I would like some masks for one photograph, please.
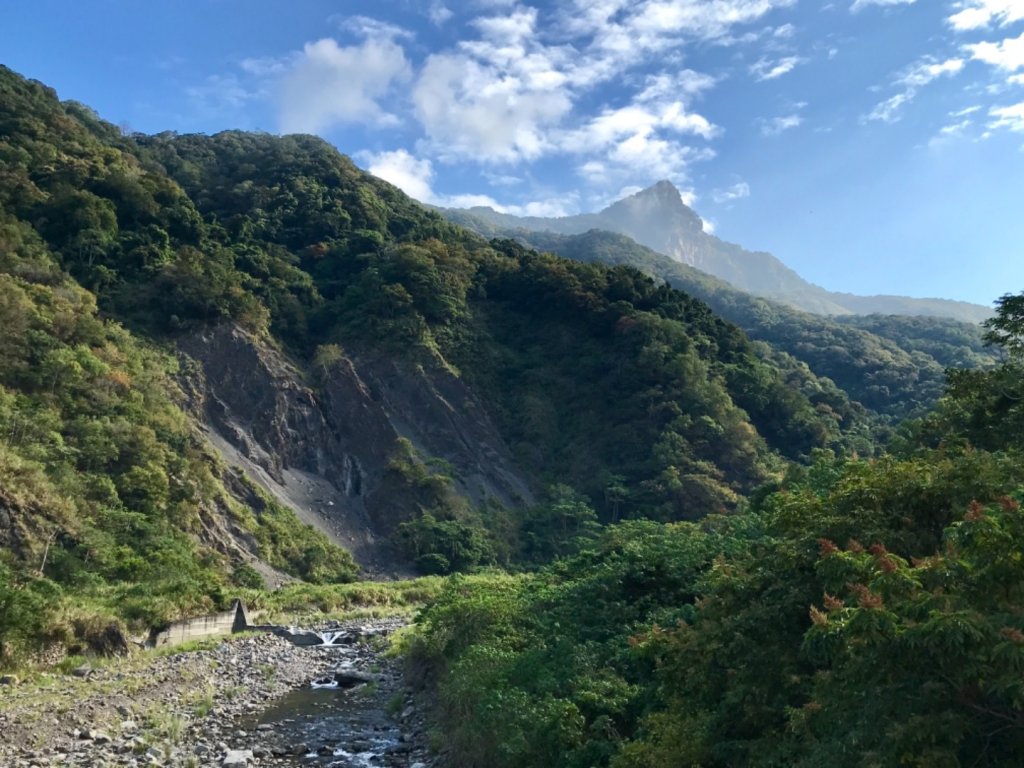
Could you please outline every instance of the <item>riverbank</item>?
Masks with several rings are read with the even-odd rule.
[[[334,628],[362,639],[340,646],[302,648],[269,634],[235,636],[210,647],[162,655],[150,654],[116,660],[95,668],[79,667],[68,674],[50,673],[22,682],[0,686],[0,765],[16,768],[42,768],[52,766],[265,766],[427,766],[432,765],[421,720],[404,688],[399,663],[384,654],[386,636],[405,623],[402,618],[342,622]],[[360,679],[351,687],[310,688],[313,680],[334,679],[339,669],[357,672]],[[348,727],[340,728],[335,713],[344,711]]]

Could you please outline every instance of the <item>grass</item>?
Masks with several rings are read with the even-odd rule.
[[[314,616],[320,619],[336,619],[340,620],[381,617],[408,614],[439,596],[446,580],[436,575],[411,580],[388,582],[358,582],[334,585],[293,584],[271,592],[243,590],[243,597],[251,611],[259,611],[263,621],[285,623],[288,619],[297,620]]]
[[[146,715],[146,730],[160,740],[172,744],[179,744],[187,724],[186,720],[181,716],[168,711],[166,707],[161,705],[151,705]]]
[[[405,705],[405,696],[401,693],[394,693],[389,699],[385,708],[387,713],[393,717],[397,717],[403,710]]]
[[[165,656],[171,656],[193,652],[206,651],[218,647],[229,635],[205,638],[188,641],[177,645],[165,645],[146,650],[146,654],[153,658],[157,658]]]
[[[205,718],[214,707],[216,690],[209,682],[204,690],[195,694],[195,698],[192,704],[193,715],[198,719]]]

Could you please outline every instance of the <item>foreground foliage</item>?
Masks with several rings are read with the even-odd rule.
[[[792,469],[781,483],[760,493],[744,513],[676,524],[628,523],[609,528],[579,553],[528,576],[471,584],[454,580],[440,599],[421,614],[409,661],[439,694],[438,720],[460,765],[650,768],[685,766],[1016,766],[1024,749],[1024,472],[1018,418],[1023,325],[1016,321],[1017,297],[1005,297],[989,338],[1007,351],[1005,364],[987,373],[951,373],[949,390],[934,414],[905,430],[898,457],[847,461],[821,452],[807,469]]]
[[[755,512],[667,526],[633,522],[610,528],[587,552],[530,576],[470,584],[457,580],[421,617],[410,659],[440,690],[439,717],[460,766],[556,766],[805,765],[954,765],[981,757],[977,765],[1010,765],[1024,747],[1024,630],[1023,515],[1020,508],[1022,471],[985,454],[946,459],[859,463],[843,468],[823,461],[805,478],[768,497]]]

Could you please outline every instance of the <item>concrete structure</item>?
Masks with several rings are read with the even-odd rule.
[[[247,608],[241,600],[236,600],[229,611],[174,622],[165,628],[152,630],[146,643],[146,647],[176,646],[187,642],[225,635],[245,630],[251,626]]]

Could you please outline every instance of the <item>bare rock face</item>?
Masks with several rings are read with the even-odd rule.
[[[183,379],[192,410],[205,425],[210,441],[230,465],[237,466],[278,500],[347,549],[368,572],[386,572],[394,563],[394,555],[383,541],[397,525],[416,514],[416,499],[397,479],[392,464],[404,438],[423,459],[443,459],[452,469],[454,491],[476,505],[489,500],[510,507],[532,502],[531,486],[517,467],[479,398],[455,375],[439,363],[420,364],[371,355],[346,357],[322,374],[316,391],[308,384],[299,368],[262,340],[237,327],[227,325],[202,332],[180,341],[180,349],[187,359]],[[244,497],[244,486],[234,491]]]

